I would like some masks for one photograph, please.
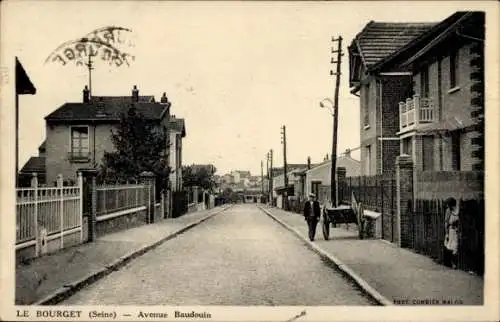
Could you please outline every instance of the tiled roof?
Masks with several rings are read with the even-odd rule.
[[[40,150],[38,151],[45,151],[46,147],[46,140],[44,140],[41,144],[38,149]]]
[[[446,39],[450,39],[453,37],[457,37],[460,32],[462,32],[474,38],[484,39],[484,24],[485,14],[484,12],[464,11],[458,11],[432,28],[422,37],[408,45],[406,50],[411,51],[409,50],[418,51],[402,65],[407,65],[417,60]]]
[[[40,173],[45,172],[45,157],[31,157],[26,163],[23,167],[20,172],[25,173],[34,173],[32,172]]]
[[[375,64],[384,58],[390,55],[411,41],[430,29],[436,23],[404,23],[380,22],[370,21],[365,27],[355,38],[352,44],[358,46],[361,56],[366,66],[369,67]]]
[[[169,123],[171,127],[171,130],[181,133],[183,137],[186,136],[185,123],[184,119],[180,118],[171,117]]]
[[[66,103],[44,118],[49,122],[66,121],[88,121],[92,120],[107,121],[119,121],[121,113],[127,113],[128,109],[133,106],[137,109],[137,112],[143,115],[146,119],[153,120],[161,120],[169,106],[164,104],[156,103],[145,103],[141,102],[137,103],[127,102],[116,100],[111,100],[107,102],[73,103]]]
[[[108,103],[111,102],[131,102],[132,100],[132,96],[92,96],[91,99],[93,101],[98,102],[100,101]],[[144,96],[139,96],[139,102],[142,103],[150,103],[155,102],[155,100],[153,95],[148,95]]]

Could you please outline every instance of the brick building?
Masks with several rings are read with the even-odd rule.
[[[386,59],[436,24],[432,23],[398,23],[378,22],[370,21],[348,46],[349,55],[350,81],[351,93],[359,97],[361,110],[360,117],[361,175],[373,175],[393,171],[396,156],[400,153],[399,139],[396,134],[399,130],[399,114],[397,108],[398,103],[410,95],[412,90],[411,75],[407,68],[393,68],[386,64]]]
[[[394,171],[395,157],[400,154],[410,154],[418,170],[478,170],[484,168],[484,57],[483,50],[484,28],[484,12],[458,12],[439,23],[382,23],[370,22],[356,37],[349,48],[350,62],[350,84],[353,94],[360,96],[361,116],[361,159],[363,175],[371,175]]]
[[[399,104],[400,124],[401,152],[412,156],[417,171],[461,171],[484,170],[484,31],[485,15],[481,12],[457,12],[427,32],[423,37],[406,48],[409,57],[400,64],[411,69],[413,80],[413,95],[408,97]]]

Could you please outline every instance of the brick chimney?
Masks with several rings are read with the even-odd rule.
[[[309,156],[307,159],[307,168],[310,169],[311,169],[311,159]]]
[[[132,101],[134,102],[138,102],[139,100],[139,90],[137,89],[137,85],[134,85],[132,92]]]
[[[161,98],[160,103],[166,103],[164,104],[168,103],[168,99],[165,92],[164,92]]]
[[[84,89],[83,90],[83,102],[85,103],[89,103],[90,101],[90,92],[87,85],[86,85]]]

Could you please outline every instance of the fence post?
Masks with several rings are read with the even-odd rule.
[[[40,252],[39,237],[38,214],[38,182],[37,173],[32,173],[33,176],[31,180],[31,187],[35,190],[33,190],[34,212],[34,224],[35,242],[36,240],[35,249],[35,256],[38,257]]]
[[[409,232],[410,216],[413,215],[408,206],[408,202],[414,203],[413,196],[413,161],[410,155],[401,155],[396,157],[396,193],[397,215],[397,225],[398,231],[396,235],[397,237],[397,244],[401,247],[409,247]]]
[[[80,170],[84,179],[84,189],[87,193],[87,200],[86,200],[89,205],[88,210],[88,242],[92,242],[96,239],[97,205],[97,198],[96,181],[96,177],[98,170],[93,168],[84,168]],[[82,198],[82,202],[84,201]]]
[[[162,219],[165,218],[165,191],[162,191],[160,195],[160,212],[162,217],[161,217]]]
[[[168,200],[168,218],[173,218],[174,197],[174,193],[169,187]]]
[[[59,213],[60,217],[60,248],[63,249],[64,243],[63,244],[64,234],[64,204],[63,183],[63,177],[60,173],[57,177],[57,184],[58,190],[60,194],[60,203],[59,201],[60,209]]]
[[[139,205],[139,188],[137,187],[133,190],[135,190],[135,207],[138,207]],[[137,186],[137,183],[136,184]]]
[[[193,202],[197,205],[199,201],[198,198],[199,200],[198,192],[198,188],[197,186],[193,186]]]
[[[79,201],[80,199],[79,208],[79,216],[80,236],[80,243],[83,243],[83,179],[82,174],[79,170],[77,173],[77,177],[79,196]]]
[[[155,195],[154,184],[155,176],[152,172],[146,171],[145,171],[140,174],[141,180],[147,187],[148,193],[146,205],[147,209],[147,223],[149,224],[154,222],[154,212]]]
[[[336,189],[336,196],[337,204],[339,204],[344,200],[346,196],[343,194],[345,194],[344,187],[346,183],[346,168],[344,167],[338,167],[336,170],[337,174]]]
[[[380,207],[381,217],[381,228],[382,226],[381,235],[382,239],[385,239],[385,222],[384,199],[385,195],[384,190],[384,177],[380,177],[379,183],[380,183]]]

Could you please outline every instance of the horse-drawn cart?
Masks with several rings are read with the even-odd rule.
[[[353,196],[351,205],[347,205],[343,204],[336,207],[323,206],[323,222],[322,229],[325,240],[328,240],[330,236],[330,225],[334,225],[332,226],[335,227],[339,224],[345,224],[347,229],[349,229],[349,224],[353,224],[357,225],[359,238],[362,239],[365,237],[365,226],[366,220],[364,208],[361,203],[358,204]]]

